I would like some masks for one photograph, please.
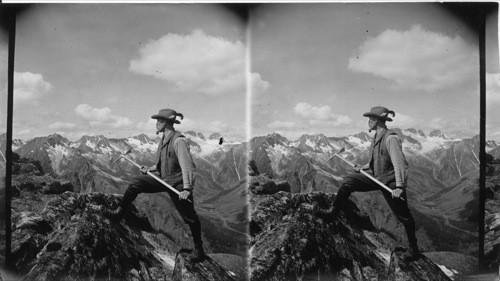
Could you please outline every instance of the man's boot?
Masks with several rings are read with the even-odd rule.
[[[414,245],[410,245],[406,252],[403,254],[403,258],[408,261],[413,261],[418,260],[421,256],[421,254],[419,250],[417,245],[416,244]]]
[[[200,243],[200,245],[195,245],[195,247],[192,253],[189,254],[188,259],[192,262],[198,262],[204,260],[206,257],[206,255],[203,249],[203,247]]]
[[[105,209],[103,212],[103,216],[114,222],[119,222],[123,219],[126,209],[119,206],[117,209],[113,210]]]
[[[419,259],[421,256],[421,254],[418,247],[415,232],[415,227],[414,222],[412,222],[405,225],[405,229],[407,233],[408,242],[409,246],[406,251],[403,255],[404,259],[411,261]]]
[[[193,251],[188,257],[189,261],[196,262],[204,260],[206,256],[204,251],[203,249],[203,245],[201,231],[201,225],[199,220],[197,216],[192,224],[191,222],[189,225],[192,234],[193,240],[195,247]]]
[[[314,215],[320,218],[326,222],[333,222],[337,215],[338,215],[339,209],[338,207],[332,206],[331,208],[325,209],[318,208],[313,211]]]

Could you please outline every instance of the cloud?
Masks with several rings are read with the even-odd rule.
[[[326,106],[319,107],[313,106],[307,103],[298,103],[294,108],[294,112],[306,118],[313,119],[325,120],[328,119],[328,118],[331,113],[331,109],[330,107],[325,105]]]
[[[438,33],[425,30],[418,25],[414,25],[409,31],[399,31],[388,29],[375,38],[370,38],[357,48],[357,53],[350,58],[348,68],[353,71],[369,73],[393,82],[393,87],[397,89],[411,89],[432,92],[442,89],[454,87],[458,84],[467,83],[476,79],[478,66],[478,55],[477,48],[469,45],[459,36],[451,37]]]
[[[479,115],[477,119],[472,119],[468,118],[448,120],[438,117],[434,118],[429,121],[424,129],[433,130],[440,130],[444,132],[448,136],[452,138],[469,138],[479,134]]]
[[[393,117],[392,116],[393,122],[389,122],[391,125],[391,127],[397,127],[402,129],[413,128],[421,128],[426,122],[422,119],[415,118],[410,116],[399,113],[395,113],[397,114]]]
[[[218,120],[210,122],[208,127],[211,131],[219,133],[221,133],[227,130],[228,129],[228,125],[221,121]]]
[[[251,83],[250,85],[253,97],[257,97],[260,96],[268,90],[271,86],[269,82],[262,80],[261,75],[258,73],[252,73],[250,75],[250,79]]]
[[[436,129],[441,130],[447,128],[451,125],[450,122],[440,117],[438,117],[431,119],[428,123],[428,127],[432,129]]]
[[[136,128],[140,129],[142,132],[147,133],[151,132],[156,131],[156,119],[151,119],[151,118],[144,122],[139,122],[136,126]]]
[[[112,128],[116,128],[131,127],[133,124],[129,118],[120,116],[113,115],[111,110],[109,107],[99,108],[94,108],[87,104],[79,104],[74,110],[77,115],[82,117],[85,119],[90,120],[89,124],[94,127]]]
[[[101,108],[102,109],[96,108],[92,108],[90,105],[86,104],[80,104],[73,110],[77,113],[76,114],[84,118],[89,120],[100,121],[107,121],[111,119],[111,110],[109,107]]]
[[[269,128],[274,129],[280,129],[278,128],[287,129],[291,129],[295,127],[297,125],[293,122],[280,121],[276,120],[278,121],[274,121],[266,126]]]
[[[498,105],[500,102],[500,73],[486,73],[486,96],[487,104],[494,104]]]
[[[76,128],[76,124],[74,123],[65,123],[58,121],[49,125],[48,128],[54,130],[72,130]]]
[[[46,82],[41,74],[39,74],[28,72],[14,72],[14,101],[18,104],[28,103],[31,104],[36,104],[38,100],[47,94],[54,87],[48,82]]]
[[[246,84],[245,45],[240,41],[231,41],[225,38],[207,35],[204,31],[197,29],[186,35],[170,33],[156,40],[149,41],[144,47],[139,50],[139,57],[130,61],[129,70],[133,73],[152,76],[156,78],[170,82],[182,92],[196,94],[204,94],[210,96],[218,96],[228,94],[244,94],[246,90]],[[262,79],[258,73],[251,73],[252,85],[259,91],[266,91],[270,84]]]
[[[351,118],[345,115],[341,115],[333,113],[330,107],[326,105],[318,107],[317,106],[313,106],[307,103],[299,103],[293,108],[294,112],[304,118],[308,119],[310,125],[323,127],[332,126],[338,126],[351,124],[352,122]]]

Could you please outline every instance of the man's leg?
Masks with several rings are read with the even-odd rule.
[[[365,192],[370,191],[379,190],[378,186],[374,182],[364,175],[360,173],[351,173],[346,177],[341,185],[337,194],[334,200],[333,207],[325,211],[321,210],[316,212],[316,214],[324,219],[329,220],[333,220],[336,216],[345,206],[347,200],[351,193],[356,192]]]
[[[408,250],[408,254],[412,257],[418,257],[419,253],[416,236],[416,231],[415,222],[413,217],[409,209],[407,202],[407,198],[406,191],[404,191],[401,196],[404,200],[402,200],[399,198],[392,198],[391,194],[387,192],[383,192],[385,198],[388,204],[393,212],[396,216],[398,220],[402,223],[405,229],[408,241],[409,246]],[[388,185],[391,189],[395,189],[395,182]]]
[[[116,209],[111,211],[107,210],[104,211],[104,216],[108,217],[108,218],[118,222],[122,219],[125,213],[128,208],[140,193],[150,193],[165,192],[166,188],[156,180],[150,176],[144,175],[140,175],[133,178],[132,181],[126,190],[121,201],[120,206]]]
[[[189,198],[190,202],[186,200],[180,200],[177,194],[169,192],[170,197],[176,208],[178,212],[184,221],[189,226],[193,239],[194,246],[194,250],[190,257],[191,260],[196,261],[202,260],[205,256],[203,248],[202,236],[201,231],[201,224],[198,216],[194,208],[194,203],[193,194]]]

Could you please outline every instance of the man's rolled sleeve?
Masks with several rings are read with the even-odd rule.
[[[406,187],[407,176],[408,174],[408,169],[407,165],[402,149],[402,145],[400,139],[396,136],[392,135],[387,137],[386,144],[391,161],[394,167],[396,182],[396,187]]]
[[[179,161],[179,164],[181,168],[183,177],[183,181],[184,189],[193,189],[195,180],[195,172],[196,168],[189,149],[189,145],[187,139],[179,137],[175,140],[174,145],[174,149]]]

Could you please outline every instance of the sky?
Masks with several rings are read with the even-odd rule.
[[[154,135],[154,121],[149,117],[163,108],[173,108],[186,116],[176,128],[181,131],[194,130],[208,135],[215,132],[222,133],[227,140],[243,141],[249,125],[252,137],[277,132],[293,140],[304,134],[322,134],[339,137],[367,131],[367,119],[361,115],[374,106],[382,105],[396,112],[393,122],[388,123],[389,127],[420,129],[427,133],[436,129],[441,130],[451,138],[468,138],[479,134],[479,58],[477,34],[460,19],[455,17],[437,3],[329,3],[287,4],[262,4],[252,9],[249,25],[224,6],[212,4],[52,4],[34,5],[17,18],[13,138],[25,139],[57,133],[74,140],[84,135],[103,135],[107,137],[127,137],[142,133]],[[498,66],[497,13],[487,22],[487,139],[500,141],[500,73]],[[0,40],[0,59],[6,58],[7,44]],[[5,111],[0,108],[0,126],[5,126]],[[246,94],[251,95],[250,113],[246,104]]]
[[[8,78],[7,73],[8,69],[8,34],[4,28],[0,28],[0,105],[1,103],[0,110],[0,134],[5,133],[7,128],[7,82]]]
[[[142,133],[155,134],[155,120],[149,118],[163,108],[172,108],[186,117],[175,128],[181,131],[194,130],[205,134],[222,133],[228,141],[240,141],[246,139],[246,74],[246,24],[226,7],[217,5],[161,4],[148,5],[134,4],[86,4],[81,5],[45,4],[33,6],[17,18],[16,43],[13,138],[27,139],[58,133],[74,141],[84,135],[103,135],[107,137],[128,137]],[[259,73],[252,73],[256,87],[266,87],[266,82],[259,80]]]
[[[489,16],[486,23],[487,27],[486,32],[486,59],[487,57],[486,70],[487,74],[486,79],[486,102],[487,103],[486,110],[486,140],[495,140],[496,142],[500,142],[500,79],[498,39],[498,10],[497,12]]]
[[[366,131],[368,119],[362,115],[375,106],[384,106],[396,112],[393,122],[388,122],[388,127],[420,129],[427,133],[438,128],[451,138],[469,138],[479,134],[479,58],[478,35],[467,25],[436,3],[322,3],[310,4],[263,5],[257,8],[251,22],[251,35],[252,71],[260,74],[262,79],[270,83],[266,92],[253,97],[252,112],[252,135],[264,135],[275,132],[295,140],[303,134],[318,134],[339,137]],[[498,67],[490,63],[489,73],[490,89],[499,90]],[[488,136],[500,139],[500,124],[496,123]],[[497,46],[496,35],[489,43]],[[496,106],[500,106],[500,97],[495,97],[498,102]]]

